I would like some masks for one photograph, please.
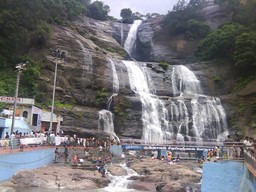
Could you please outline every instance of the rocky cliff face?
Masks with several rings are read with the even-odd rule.
[[[41,101],[51,97],[55,63],[58,64],[56,92],[56,100],[70,107],[56,109],[64,118],[61,129],[71,133],[75,132],[79,134],[89,134],[99,136],[103,135],[102,129],[99,125],[99,111],[103,109],[109,109],[114,115],[114,123],[115,131],[119,137],[124,137],[141,138],[143,134],[142,109],[142,104],[139,95],[132,91],[130,86],[127,68],[121,60],[129,59],[129,56],[122,47],[129,31],[131,25],[107,22],[101,22],[86,18],[82,18],[70,27],[62,27],[54,26],[53,36],[46,50],[34,50],[30,52],[34,57],[43,58],[45,64],[41,72],[41,86],[45,94],[40,100]],[[146,69],[154,85],[155,93],[162,101],[168,110],[172,110],[172,97],[177,96],[171,88],[173,83],[171,75],[174,67],[169,67],[165,71],[157,62],[165,61],[178,64],[183,63],[181,59],[192,54],[196,42],[187,42],[180,38],[170,38],[161,28],[160,22],[162,18],[160,17],[152,20],[146,21],[140,26],[138,31],[137,52],[136,59],[142,61],[146,61]],[[231,91],[233,82],[228,75],[227,69],[210,62],[197,63],[189,64],[188,68],[195,72],[201,83],[205,94],[212,96],[221,96]],[[111,97],[115,91],[113,84],[115,78],[113,71],[113,62],[116,69],[116,73],[119,80],[119,91],[117,96]],[[225,82],[223,86],[219,86],[213,78],[218,76],[221,76]],[[56,58],[56,49],[65,53],[65,58]],[[189,125],[189,131],[193,137],[192,125]],[[110,98],[113,98],[112,102],[108,103]],[[192,100],[188,96],[187,100]]]

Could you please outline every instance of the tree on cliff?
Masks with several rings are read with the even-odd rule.
[[[89,16],[95,19],[100,20],[107,20],[108,18],[108,14],[110,11],[110,9],[108,5],[104,5],[104,3],[100,1],[95,1],[91,4],[90,4],[88,8],[89,12]]]
[[[187,4],[185,0],[179,0],[177,4],[173,6],[173,11],[169,12],[166,16],[163,22],[164,26],[169,32],[172,36],[182,35],[187,38],[192,39],[198,39],[206,37],[210,30],[209,26],[205,24],[203,19],[198,10],[204,5],[205,0],[192,0]]]
[[[232,16],[232,23],[228,23],[221,26],[216,30],[211,32],[205,39],[200,42],[196,54],[203,59],[218,59],[231,61],[234,65],[234,69],[236,69],[241,75],[243,70],[244,74],[249,74],[253,73],[256,69],[256,54],[254,50],[256,49],[256,11],[255,13],[256,5],[256,0],[248,0],[247,3],[241,3],[238,1],[225,0],[220,2],[222,4],[226,4]]]
[[[125,23],[133,23],[133,19],[132,15],[133,17],[132,10],[129,8],[125,8],[121,10],[120,15],[122,18],[122,22]]]

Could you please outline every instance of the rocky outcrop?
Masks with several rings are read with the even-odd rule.
[[[138,31],[136,48],[137,54],[135,59],[142,61],[168,62],[173,64],[174,63],[180,62],[180,60],[190,56],[193,52],[194,49],[191,49],[191,46],[195,48],[196,43],[192,41],[187,41],[183,39],[185,38],[179,37],[172,37],[169,35],[167,30],[163,29],[161,23],[165,17],[161,16],[145,21],[139,26]]]
[[[139,176],[134,176],[130,179],[135,180],[133,183],[133,187],[136,189],[148,189],[154,182],[154,187],[156,191],[161,192],[169,192],[167,191],[177,192],[186,191],[184,190],[190,188],[195,190],[192,191],[200,191],[200,185],[195,183],[199,183],[201,178],[201,174],[192,169],[195,168],[196,164],[187,163],[175,164],[169,164],[163,161],[158,160],[154,159],[155,160],[149,159],[144,159],[132,165],[131,168],[141,175]]]
[[[101,177],[101,174],[95,171],[88,171],[76,169],[72,169],[72,167],[68,166],[61,166],[51,165],[31,171],[22,171],[18,173],[9,181],[2,184],[2,188],[6,187],[9,188],[29,188],[33,187],[35,189],[56,189],[77,190],[81,190],[83,189],[92,190],[104,187],[110,183],[109,179],[105,177]]]
[[[213,4],[209,4],[208,6],[204,7],[201,11],[201,13],[206,20],[206,24],[212,29],[216,29],[221,25],[225,23],[230,21],[230,19],[227,14],[225,6],[223,4],[222,6]]]
[[[144,21],[139,27],[137,38],[137,43],[136,50],[138,54],[135,55],[135,59],[142,61],[151,61],[162,62],[164,61],[173,64],[180,62],[185,59],[187,60],[192,57],[197,46],[198,42],[197,40],[191,40],[187,39],[182,36],[173,37],[168,34],[168,30],[164,29],[162,23],[165,16],[158,16],[160,17],[153,18],[149,20]],[[225,6],[210,4],[203,8],[200,12],[206,23],[212,30],[217,28],[224,23],[228,22],[230,19],[226,13]]]
[[[19,171],[10,181],[2,182],[0,186],[0,191],[16,191],[16,189],[22,189],[45,190],[98,190],[96,189],[107,187],[111,181],[111,176],[102,177],[98,171],[92,170],[82,169],[82,166],[75,169],[69,164],[62,165],[64,164],[53,164],[38,169],[27,171]],[[157,160],[157,159],[144,158],[142,159],[135,159],[130,167],[140,174],[137,176],[132,176],[128,179],[133,181],[128,186],[129,189],[133,189],[145,191],[150,191],[167,192],[171,191],[176,192],[181,192],[187,189],[193,189],[194,192],[200,191],[200,185],[199,183],[202,175],[194,170],[198,165],[194,163],[189,163],[181,162],[178,164],[168,164],[164,161]],[[114,176],[127,176],[127,171],[117,164],[107,165],[106,167],[109,173]],[[86,162],[87,165],[90,162]]]

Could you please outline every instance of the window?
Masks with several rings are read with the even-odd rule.
[[[27,111],[23,111],[23,115],[22,116],[26,118],[28,117],[28,112]]]

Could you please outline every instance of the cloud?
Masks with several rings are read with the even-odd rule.
[[[113,16],[117,18],[120,18],[120,11],[124,8],[129,8],[132,10],[133,14],[134,12],[138,12],[142,14],[152,13],[167,14],[169,10],[170,11],[172,10],[173,6],[174,5],[179,1],[177,0],[101,0],[104,4],[109,6],[111,11],[108,15]]]

